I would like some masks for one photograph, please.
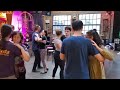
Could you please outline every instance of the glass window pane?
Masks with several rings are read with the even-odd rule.
[[[86,24],[90,24],[90,20],[86,20],[85,23]]]
[[[93,19],[96,19],[96,14],[93,14]]]
[[[85,30],[85,26],[83,26],[83,32]]]
[[[93,29],[96,29],[96,25],[93,25]]]
[[[89,20],[89,24],[93,24],[93,20]]]
[[[61,20],[61,16],[59,14],[58,18],[60,19],[57,20]]]
[[[71,21],[72,20],[68,21],[68,25],[71,25]]]
[[[97,24],[101,24],[101,23],[100,19],[97,19]]]
[[[97,24],[96,20],[93,20],[93,24]]]
[[[85,24],[85,20],[82,20],[83,24]]]
[[[93,28],[92,24],[90,27],[89,25],[89,30],[92,30]]]
[[[56,21],[53,21],[53,25],[56,25]]]
[[[82,15],[79,15],[79,20],[83,19],[82,18]]]
[[[101,18],[101,14],[97,14],[97,18]]]
[[[93,19],[93,14],[90,14],[90,19]]]
[[[89,30],[85,30],[84,32],[85,36],[86,34],[88,31]]]
[[[86,19],[89,19],[89,14],[86,14]]]
[[[68,25],[68,21],[65,21],[65,25]]]
[[[68,20],[71,20],[71,15],[68,15]]]
[[[85,19],[85,15],[86,14],[82,15],[82,19]]]
[[[53,20],[56,20],[56,16],[53,16]]]
[[[59,16],[56,16],[56,20],[59,20]]]
[[[88,26],[85,26],[85,30],[88,30]]]
[[[61,23],[63,24],[61,25],[65,25],[65,21],[63,19]]]
[[[98,24],[96,27],[97,30],[100,30],[100,26]]]
[[[59,23],[57,19],[55,22],[55,25],[59,25],[57,24]]]
[[[62,20],[67,20],[67,15],[64,15],[64,19]]]

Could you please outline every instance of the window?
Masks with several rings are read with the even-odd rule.
[[[71,15],[56,15],[54,16],[53,17],[53,34],[55,34],[55,30],[57,29],[61,29],[64,35],[64,30],[66,26],[71,26]]]
[[[79,21],[80,19],[83,23],[84,24],[83,28],[83,32],[85,35],[87,31],[93,29],[97,29],[97,32],[100,33],[100,29],[101,19],[101,14],[80,14],[79,17]]]

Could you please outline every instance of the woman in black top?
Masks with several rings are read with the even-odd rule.
[[[40,38],[41,36],[42,40],[40,43],[40,52],[42,64],[43,64],[44,72],[41,72],[41,74],[43,74],[47,73],[48,69],[46,65],[45,58],[46,50],[46,46],[47,38],[46,38],[44,30],[40,33]]]
[[[25,79],[26,70],[23,59],[30,59],[30,57],[26,46],[22,43],[23,39],[23,37],[22,33],[18,32],[19,31],[14,31],[11,36],[13,42],[18,44],[24,48],[24,55],[27,57],[25,58],[19,56],[15,57],[15,71],[17,79]]]
[[[50,43],[50,37],[48,36],[48,32],[45,30],[44,32],[47,39],[46,44],[47,45],[51,44]]]

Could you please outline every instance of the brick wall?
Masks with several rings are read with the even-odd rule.
[[[113,38],[112,37],[113,27],[113,23],[114,17],[113,19],[114,15],[114,12],[112,12],[111,20],[110,19],[110,16],[106,14],[106,11],[51,11],[51,16],[43,16],[43,21],[44,23],[43,24],[44,30],[46,26],[45,21],[46,19],[50,20],[50,22],[49,27],[50,25],[49,29],[50,27],[50,32],[52,32],[52,16],[55,15],[69,15],[73,16],[71,17],[76,16],[77,21],[79,17],[79,14],[91,14],[95,13],[93,14],[97,13],[101,13],[101,18],[102,16],[101,21],[101,29],[100,33],[103,39]],[[109,20],[109,24],[110,22],[111,21],[111,26],[109,26],[109,30],[107,32],[103,32],[103,21],[104,19],[108,19]]]

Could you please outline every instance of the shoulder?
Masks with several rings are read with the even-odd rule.
[[[10,41],[8,41],[7,45],[8,43],[8,46],[15,48],[18,46],[16,46]]]
[[[90,39],[83,37],[82,38],[87,44],[91,44],[91,43]]]
[[[57,43],[61,43],[63,42],[59,39],[55,39],[54,41],[55,45]]]

